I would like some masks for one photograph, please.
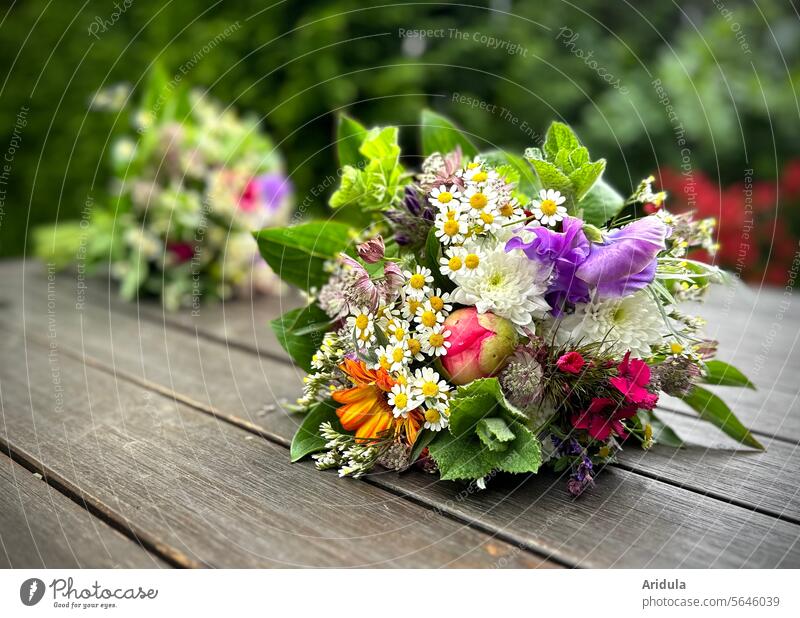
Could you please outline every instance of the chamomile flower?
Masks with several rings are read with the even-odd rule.
[[[374,336],[375,322],[373,314],[365,307],[361,307],[356,309],[347,319],[347,324],[348,328],[352,329],[357,339],[361,341],[371,341],[370,337]]]
[[[501,220],[495,208],[484,208],[474,219],[475,223],[480,227],[481,231],[486,233],[495,231],[501,227]]]
[[[516,220],[524,218],[524,211],[516,198],[512,198],[497,207],[497,214],[507,220]]]
[[[423,299],[418,299],[410,296],[406,296],[405,300],[404,300],[400,310],[402,317],[407,320],[412,320],[423,303]]]
[[[562,220],[567,213],[566,207],[562,206],[566,199],[559,191],[548,189],[542,189],[539,194],[539,200],[532,200],[532,211],[537,220],[543,225],[548,226],[555,226],[556,223]]]
[[[387,359],[390,364],[387,370],[397,372],[402,371],[411,360],[411,354],[407,346],[405,341],[391,344],[385,347]]]
[[[425,421],[424,428],[437,432],[446,428],[449,424],[449,406],[444,403],[437,403],[437,404],[426,409],[424,415]]]
[[[463,169],[458,171],[457,174],[466,181],[472,181],[477,174],[479,178],[483,178],[482,174],[486,173],[483,163],[477,156],[473,161],[467,163]]]
[[[410,334],[406,339],[406,345],[410,353],[411,360],[423,361],[426,358],[422,352],[422,345],[419,338],[419,334],[415,332]]]
[[[414,272],[409,271],[405,271],[403,275],[407,278],[407,283],[404,289],[406,295],[419,300],[423,299],[430,291],[430,284],[434,279],[429,268],[417,265]]]
[[[437,325],[425,331],[421,338],[422,344],[422,350],[427,354],[431,356],[442,356],[446,355],[451,343],[447,340],[452,331],[447,330],[441,325]]]
[[[474,185],[470,185],[466,188],[461,201],[465,208],[469,208],[472,215],[474,216],[481,211],[487,208],[492,208],[496,205],[497,197],[495,191],[488,187],[481,187]]]
[[[452,310],[451,298],[449,293],[445,292],[438,288],[437,288],[427,299],[433,309],[438,312],[451,312]]]
[[[463,272],[464,266],[464,258],[467,252],[463,247],[459,246],[457,247],[451,247],[445,250],[444,255],[439,261],[440,265],[440,272],[444,275],[452,278],[453,276]]]
[[[400,311],[393,306],[381,305],[375,310],[374,314],[376,325],[384,331],[388,330],[396,321],[400,319]]]
[[[424,367],[415,371],[412,383],[412,392],[418,397],[423,398],[428,406],[434,406],[438,402],[446,402],[448,398],[448,392],[450,388],[446,381],[442,379],[436,371],[429,367]]]
[[[389,324],[387,328],[389,339],[391,343],[402,343],[406,338],[412,326],[406,320],[396,319]]]
[[[468,231],[468,225],[466,215],[460,211],[450,210],[445,212],[441,212],[436,215],[434,223],[435,235],[443,245],[457,244],[462,243]]]
[[[416,330],[424,329],[428,329],[432,328],[438,324],[444,322],[446,316],[443,311],[435,309],[429,299],[418,308],[417,313],[414,319],[418,325]]]
[[[437,188],[432,189],[428,199],[431,204],[440,208],[447,209],[453,204],[457,204],[461,194],[458,186],[454,184],[449,189],[445,185],[441,185]]]
[[[407,417],[409,411],[415,409],[421,405],[422,401],[414,396],[410,387],[407,383],[403,384],[397,383],[392,388],[387,397],[388,403],[392,408],[393,413],[395,417]]]
[[[382,369],[386,371],[390,371],[392,366],[391,353],[391,346],[381,346],[375,349],[375,361],[369,364],[369,368],[375,370]]]

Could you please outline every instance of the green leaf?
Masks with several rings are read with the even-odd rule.
[[[435,235],[435,228],[431,228],[426,239],[425,251],[426,265],[432,272],[436,286],[440,288],[444,291],[449,292],[454,289],[454,283],[450,278],[443,275],[440,270],[439,260],[441,251],[441,244],[439,240]]]
[[[684,445],[683,441],[673,429],[656,416],[654,412],[650,410],[641,410],[637,413],[640,418],[642,425],[650,424],[653,431],[653,439],[655,443],[677,448],[682,448]]]
[[[291,462],[296,462],[310,454],[324,450],[326,441],[319,433],[319,427],[324,422],[330,422],[335,429],[342,431],[336,412],[335,404],[330,400],[319,403],[312,407],[304,419],[293,437],[290,449]]]
[[[485,417],[499,416],[511,421],[525,422],[528,418],[507,400],[503,394],[497,378],[483,378],[474,381],[464,386],[460,386],[450,400],[450,427],[455,436],[475,432],[478,421]]]
[[[438,436],[438,432],[435,432],[428,429],[422,429],[418,434],[417,438],[411,450],[409,457],[409,463],[413,464],[418,459],[425,448],[429,446],[434,439]]]
[[[445,431],[429,445],[429,451],[439,467],[442,480],[478,479],[496,470],[512,473],[525,473],[536,472],[541,464],[541,450],[538,440],[528,429],[517,423],[512,423],[511,428],[515,435],[514,440],[507,442],[507,448],[501,452],[493,451],[484,446],[476,434],[457,436]]]
[[[532,165],[538,179],[538,184],[545,188],[557,190],[566,196],[571,196],[572,192],[572,184],[568,176],[561,171],[555,164],[547,161],[536,159],[529,159]]]
[[[593,162],[584,164],[570,173],[569,178],[572,185],[574,201],[578,202],[583,198],[599,179],[605,169],[606,163],[604,159]]]
[[[552,122],[546,133],[545,140],[543,147],[544,153],[548,160],[554,160],[560,150],[572,151],[580,147],[581,145],[577,137],[573,131],[568,125],[558,122]]]
[[[718,385],[744,387],[756,390],[755,385],[737,368],[727,363],[717,360],[710,360],[705,363],[706,367],[706,373],[703,379],[704,383]]]
[[[496,461],[491,452],[483,446],[474,434],[457,437],[446,431],[441,431],[436,439],[429,446],[429,452],[438,465],[441,480],[474,480],[487,475],[495,469]]]
[[[597,181],[578,204],[578,208],[583,211],[583,218],[586,222],[596,226],[601,226],[620,212],[624,206],[625,202],[624,198],[601,178]]]
[[[709,391],[696,385],[689,393],[682,398],[687,404],[697,411],[701,419],[705,420],[717,426],[728,435],[739,442],[757,449],[764,450],[764,448],[751,433],[738,419],[724,402],[717,396]]]
[[[508,447],[508,442],[514,440],[515,434],[509,429],[508,425],[504,419],[497,417],[481,419],[477,424],[476,429],[476,433],[482,443],[491,451],[505,451]]]
[[[269,228],[254,232],[261,254],[269,265],[284,281],[307,291],[310,287],[319,287],[328,281],[329,275],[324,270],[324,263],[347,249],[350,243],[350,225],[333,221],[317,221],[290,227]]]
[[[422,147],[424,156],[428,156],[437,151],[443,155],[455,150],[459,145],[465,158],[471,159],[478,154],[478,150],[472,142],[448,119],[430,110],[424,109],[421,113],[420,123],[421,127]]]
[[[365,156],[361,154],[360,148],[366,137],[368,132],[366,128],[358,122],[345,114],[339,115],[337,130],[337,148],[339,163],[340,166],[348,165],[357,167],[364,164],[367,160]]]
[[[292,310],[271,321],[270,324],[280,344],[298,366],[308,372],[312,372],[311,359],[319,347],[330,324],[330,319],[324,311],[316,304],[312,304],[305,307]]]

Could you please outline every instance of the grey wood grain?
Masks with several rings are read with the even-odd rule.
[[[0,453],[0,568],[168,568],[166,563],[59,492],[25,468]]]
[[[290,465],[285,450],[236,427],[79,362],[62,351],[66,343],[59,340],[55,348],[7,331],[0,334],[0,355],[20,361],[1,365],[0,378],[7,410],[0,436],[23,459],[45,469],[63,485],[131,529],[134,534],[186,566],[207,565],[226,567],[331,566],[478,567],[495,566],[502,557],[510,567],[553,566],[541,558],[370,485],[319,474],[310,463]]]
[[[512,539],[524,547],[533,547],[570,563],[592,566],[774,566],[798,563],[797,526],[673,486],[620,469],[605,471],[595,492],[575,503],[563,489],[563,480],[547,473],[516,486],[519,480],[504,480],[492,492],[464,497],[460,487],[450,483],[434,483],[426,476],[414,472],[400,477],[393,473],[374,475],[370,481]],[[296,395],[300,377],[293,367],[234,348],[132,316],[92,305],[78,315],[61,308],[58,315],[62,336],[80,337],[82,349],[110,371],[125,372],[125,377],[177,395],[197,407],[287,443],[299,420],[274,405],[276,401]],[[645,530],[645,535],[632,545],[631,530]],[[273,405],[267,410],[261,407],[265,401]],[[593,544],[602,539],[602,551]],[[65,340],[71,347],[78,338]],[[128,345],[137,338],[142,345]]]

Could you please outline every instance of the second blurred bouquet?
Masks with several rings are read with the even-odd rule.
[[[128,111],[134,131],[116,140],[112,146],[113,176],[108,207],[92,208],[90,220],[64,223],[37,231],[36,243],[38,255],[60,267],[76,262],[87,270],[109,262],[112,276],[120,282],[121,297],[131,301],[141,293],[158,296],[168,310],[189,306],[196,309],[203,298],[225,299],[235,295],[276,291],[281,283],[260,256],[250,230],[286,224],[292,209],[292,192],[281,159],[269,137],[261,131],[257,119],[240,116],[197,91],[188,92],[156,69],[151,76],[138,106]],[[91,101],[92,109],[123,111],[129,99],[127,88],[119,86],[98,92]]]

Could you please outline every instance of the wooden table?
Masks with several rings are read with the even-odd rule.
[[[299,419],[280,407],[298,396],[302,374],[280,350],[266,322],[299,302],[296,296],[204,306],[198,313],[165,314],[156,303],[124,304],[102,278],[86,278],[82,289],[74,274],[55,274],[32,262],[4,262],[0,272],[0,565],[18,567],[693,567],[800,567],[800,475],[798,393],[800,300],[779,290],[721,289],[701,311],[714,320],[708,331],[722,340],[721,355],[751,375],[760,391],[727,389],[726,399],[768,448],[763,454],[737,447],[714,428],[697,420],[680,402],[665,399],[661,412],[691,446],[678,451],[660,446],[646,453],[629,446],[618,463],[601,472],[596,489],[576,500],[565,491],[564,479],[553,473],[494,479],[482,493],[417,472],[381,472],[359,481],[316,470],[310,461],[290,465],[287,446]]]

